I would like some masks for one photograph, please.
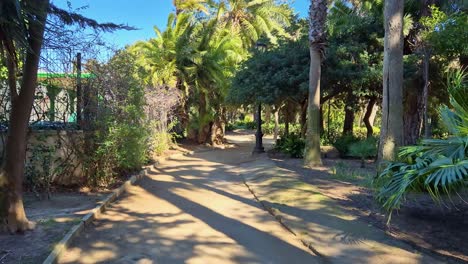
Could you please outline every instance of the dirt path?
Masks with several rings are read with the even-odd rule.
[[[126,195],[112,205],[106,213],[79,237],[64,256],[60,259],[58,263],[231,263],[317,263],[320,259],[315,256],[287,231],[270,215],[260,207],[242,181],[241,177],[236,174],[236,165],[251,159],[252,135],[242,135],[234,138],[241,147],[200,153],[187,157],[182,157],[165,162],[130,189]]]

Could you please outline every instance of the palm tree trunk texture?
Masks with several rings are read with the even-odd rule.
[[[320,84],[322,56],[326,39],[325,38],[325,24],[327,12],[327,0],[311,0],[309,11],[309,35],[310,55],[311,59],[309,75],[309,94],[308,101],[306,143],[304,158],[305,166],[314,166],[321,165],[320,144]]]
[[[6,192],[6,196],[2,200],[7,203],[0,206],[2,211],[0,215],[6,216],[7,225],[10,232],[21,232],[34,227],[32,223],[28,221],[24,210],[22,194],[22,187],[26,152],[27,130],[37,84],[37,74],[47,14],[47,9],[49,4],[49,0],[37,0],[33,1],[29,1],[32,8],[36,14],[36,18],[29,21],[28,35],[29,33],[28,41],[29,47],[26,52],[26,58],[24,64],[22,82],[20,90],[17,96],[12,96],[12,102],[9,126],[8,131],[8,138],[6,144],[5,160],[1,170],[0,180],[2,194]]]
[[[403,75],[403,16],[404,0],[395,0],[393,1],[385,1],[384,8],[384,25],[385,29],[384,52],[383,79],[382,123],[378,156],[378,161],[390,160],[394,160],[399,146],[403,144],[403,120],[402,115],[403,110],[402,97]]]

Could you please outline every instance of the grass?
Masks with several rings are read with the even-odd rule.
[[[372,186],[372,177],[370,173],[368,172],[363,172],[362,170],[354,168],[351,167],[344,162],[342,161],[338,161],[331,169],[331,175],[336,179],[353,183],[357,184],[364,187],[368,187],[368,188]]]

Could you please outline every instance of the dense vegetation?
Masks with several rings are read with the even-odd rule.
[[[320,145],[334,145],[343,157],[356,157],[362,160],[378,157],[382,170],[375,182],[377,197],[389,211],[398,208],[406,193],[417,190],[428,192],[435,197],[465,188],[467,182],[466,135],[467,123],[466,80],[464,71],[468,64],[467,34],[468,18],[463,1],[393,1],[371,0],[362,1],[322,0],[312,1],[309,19],[298,18],[284,1],[268,0],[221,0],[217,1],[183,0],[174,2],[175,11],[168,16],[166,28],[155,28],[155,35],[147,41],[139,41],[115,53],[108,62],[89,59],[82,69],[90,77],[82,83],[88,87],[84,96],[69,91],[70,102],[79,106],[66,108],[71,112],[83,111],[83,121],[76,122],[84,132],[84,143],[74,150],[83,158],[87,185],[106,186],[113,182],[117,175],[138,169],[156,155],[163,153],[176,138],[186,138],[201,144],[223,144],[226,129],[254,128],[253,110],[258,104],[262,105],[264,132],[275,134],[276,149],[297,158],[304,158],[305,166],[321,165]],[[6,218],[12,232],[29,228],[21,200],[27,132],[36,94],[40,52],[44,47],[63,47],[75,45],[64,39],[80,39],[78,35],[67,35],[66,27],[89,28],[107,31],[132,28],[108,23],[102,24],[71,11],[62,10],[46,0],[34,1],[9,0],[1,6],[0,30],[1,50],[0,78],[2,93],[2,120],[9,131],[0,184],[0,209],[0,217]],[[53,82],[44,82],[48,98],[54,101],[58,91]],[[53,106],[44,116],[49,121],[55,121]],[[399,17],[395,27],[389,27],[387,21]],[[388,49],[388,42],[392,38],[400,44]],[[72,87],[81,85],[81,80],[70,79]],[[70,72],[78,74],[78,62]]]

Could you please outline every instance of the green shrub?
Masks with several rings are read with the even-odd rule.
[[[119,51],[107,64],[90,64],[90,69],[97,76],[90,89],[95,89],[96,93],[100,95],[98,99],[96,119],[93,124],[94,135],[85,135],[85,146],[83,155],[85,159],[84,169],[87,175],[89,184],[96,186],[107,186],[115,181],[118,174],[140,169],[147,162],[149,127],[146,121],[145,107],[146,103],[145,96],[145,87],[141,81],[135,77],[135,67],[131,62],[135,59],[125,51]]]
[[[256,129],[256,123],[253,121],[241,121],[239,120],[234,123],[230,123],[226,125],[226,129],[227,131],[231,131],[237,129],[244,129],[251,130]]]
[[[377,155],[377,144],[378,140],[374,137],[370,137],[370,138],[353,143],[349,146],[349,150],[348,155],[354,157],[359,157],[362,162],[360,167],[364,167],[365,163],[364,164],[364,159],[374,157]]]
[[[236,129],[235,125],[231,123],[227,123],[225,127],[226,131],[232,131]]]
[[[334,147],[339,151],[341,156],[344,157],[345,157],[348,155],[349,151],[349,147],[354,143],[358,142],[359,140],[358,138],[353,135],[349,134],[342,136],[337,138],[333,144]]]
[[[151,156],[159,156],[163,154],[166,150],[168,150],[173,143],[172,137],[170,133],[166,132],[153,132],[150,138],[150,150]]]
[[[291,156],[293,158],[303,158],[305,143],[304,139],[301,138],[299,134],[298,134],[293,133],[288,135],[282,136],[278,139],[276,143],[275,148],[276,149]]]
[[[263,123],[262,126],[262,132],[265,134],[271,135],[274,134],[274,130],[275,126],[274,122],[271,122],[267,123]],[[300,124],[295,124],[293,123],[289,125],[289,133],[292,134],[300,134],[301,130]],[[278,127],[278,134],[281,135],[285,134],[285,125],[284,123],[280,123]]]

